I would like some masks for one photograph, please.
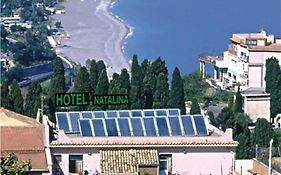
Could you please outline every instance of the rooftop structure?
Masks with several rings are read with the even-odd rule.
[[[16,154],[19,160],[30,160],[32,168],[30,172],[40,174],[48,172],[47,160],[46,155],[44,144],[44,133],[43,126],[35,120],[29,117],[21,115],[11,111],[1,108],[0,111],[0,131],[1,129],[0,136],[1,140],[0,144],[1,150],[1,154],[8,152],[12,152]]]
[[[180,109],[148,109],[144,110],[97,111],[56,112],[57,126],[57,139],[50,142],[50,147],[54,162],[52,173],[57,174],[81,173],[87,171],[91,174],[98,172],[102,174],[143,174],[147,173],[154,174],[217,174],[234,172],[235,148],[238,144],[232,137],[232,130],[228,129],[225,133],[223,132],[214,133],[214,129],[209,129],[209,125],[204,116],[200,115],[180,115]],[[207,162],[203,168],[201,162]]]
[[[264,89],[262,88],[247,88],[249,89],[245,89],[242,93],[244,104],[243,103],[244,112],[248,115],[251,122],[255,123],[258,118],[264,118],[268,121],[270,122],[270,94],[266,93]]]
[[[257,33],[233,34],[230,39],[230,43],[228,46],[228,50],[224,52],[223,57],[201,55],[199,56],[200,64],[200,69],[204,77],[205,73],[205,63],[209,63],[214,65],[214,76],[211,82],[217,87],[224,89],[233,87],[239,85],[243,90],[252,87],[258,87],[265,88],[265,64],[267,59],[273,57],[277,58],[281,65],[281,38],[278,38],[273,35],[268,35],[264,31]]]

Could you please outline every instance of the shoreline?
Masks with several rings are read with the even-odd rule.
[[[127,34],[123,37],[122,42],[124,44],[121,44],[121,49],[124,55],[124,57],[126,57],[125,50],[125,45],[126,45],[129,38],[133,36],[134,32],[134,28],[127,23],[121,18],[117,15],[114,15],[112,11],[110,11],[114,8],[114,4],[115,5],[117,0],[111,0],[111,3],[109,7],[108,6],[108,11],[111,16],[112,16],[117,20],[124,25],[127,30],[126,33]],[[130,61],[132,59],[126,58]]]
[[[79,64],[85,65],[87,59],[103,60],[107,64],[108,75],[110,76],[114,73],[120,73],[121,69],[125,68],[130,72],[130,60],[125,53],[125,46],[128,40],[133,34],[133,27],[130,26],[118,16],[113,14],[112,9],[117,2],[114,0],[97,0],[93,2],[89,0],[80,1],[68,0],[63,3],[65,6],[66,14],[54,15],[55,21],[62,21],[63,30],[70,35],[70,39],[62,39],[62,45],[58,49],[59,54],[66,56],[69,59]],[[79,9],[84,9],[84,11],[80,13]],[[76,24],[72,22],[76,20]]]

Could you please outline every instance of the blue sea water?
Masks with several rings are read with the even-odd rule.
[[[129,38],[125,47],[125,53],[130,59],[133,54],[137,54],[140,62],[145,58],[153,60],[159,56],[165,60],[169,70],[170,74],[176,66],[180,69],[182,74],[187,74],[199,68],[198,56],[200,53],[215,54],[221,54],[226,50],[229,39],[233,33],[242,33],[259,32],[263,29],[269,34],[273,34],[281,37],[281,0],[237,0],[233,1],[225,0],[118,0],[112,10],[114,15],[117,15],[127,23],[134,28],[134,32],[133,36]]]

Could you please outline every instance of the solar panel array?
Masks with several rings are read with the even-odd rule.
[[[57,112],[56,117],[59,129],[63,130],[67,133],[79,133],[83,136],[204,136],[208,135],[208,131],[206,125],[204,117],[201,115],[180,115],[180,109],[152,109],[150,110],[131,110],[109,111],[94,111],[72,112]]]

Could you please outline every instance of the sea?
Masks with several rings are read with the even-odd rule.
[[[159,57],[165,60],[166,64],[171,75],[175,67],[179,68],[182,75],[188,74],[199,69],[198,55],[202,53],[212,55],[222,55],[227,48],[229,40],[233,33],[252,33],[264,31],[269,34],[273,34],[277,36],[281,37],[281,0],[237,0],[233,1],[225,0],[116,0],[116,2],[111,10],[116,15],[125,21],[133,29],[133,35],[127,39],[124,49],[128,58],[132,58],[132,54],[137,54],[140,62],[146,58],[152,61]],[[210,64],[207,68],[208,73],[212,74]]]

